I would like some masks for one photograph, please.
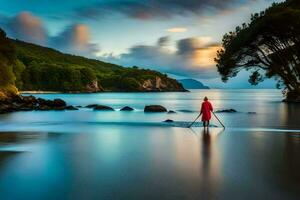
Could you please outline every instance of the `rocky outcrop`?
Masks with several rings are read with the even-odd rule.
[[[114,109],[108,106],[102,105],[98,105],[94,107],[94,110],[97,111],[114,111]]]
[[[160,105],[148,105],[150,106],[145,106],[144,111],[145,112],[167,112],[167,109],[164,107]]]
[[[166,84],[164,84],[160,77],[156,77],[155,80],[151,80],[151,79],[146,80],[143,84],[143,89],[147,91],[164,91],[166,88],[167,87]]]
[[[86,88],[87,92],[92,92],[90,93],[96,92],[100,92],[104,91],[104,90],[100,84],[99,84],[97,80],[96,80],[92,82],[87,85]]]
[[[29,111],[38,110],[42,111],[55,110],[79,110],[73,106],[68,106],[64,100],[60,99],[48,100],[40,98],[37,98],[33,96],[25,96],[15,95],[0,102],[0,112],[1,114],[6,113],[18,111]]]
[[[126,106],[121,109],[119,110],[122,111],[133,111],[134,109],[128,106]]]
[[[172,79],[164,80],[158,76],[157,75],[153,81],[153,79],[149,79],[145,80],[142,84],[142,91],[157,92],[177,91],[186,91],[181,84],[180,84],[175,80],[174,79],[172,83],[171,80]]]

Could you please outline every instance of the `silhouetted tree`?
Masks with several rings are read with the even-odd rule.
[[[216,62],[219,73],[222,75],[222,80],[226,82],[228,78],[236,76],[240,70],[244,69],[252,71],[249,81],[252,84],[257,84],[267,78],[274,77],[277,81],[277,87],[287,89],[287,98],[295,98],[300,97],[300,0],[288,0],[282,3],[275,3],[269,8],[259,14],[252,15],[250,23],[239,26],[235,30],[224,35],[222,42],[223,48],[217,54]]]

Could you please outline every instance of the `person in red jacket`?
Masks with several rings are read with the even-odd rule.
[[[207,96],[206,98],[205,96],[204,101],[202,104],[200,114],[202,114],[202,120],[204,128],[209,126],[209,122],[211,118],[211,112],[213,112],[213,107],[211,103],[209,102]]]

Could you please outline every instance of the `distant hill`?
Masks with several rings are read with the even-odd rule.
[[[184,88],[189,89],[209,89],[209,87],[204,85],[204,84],[199,81],[198,81],[194,79],[182,79],[177,81],[180,82],[183,86]]]
[[[10,39],[15,48],[17,63],[14,67],[14,73],[16,77],[16,85],[19,90],[24,91],[36,90],[45,91],[81,92],[117,91],[126,92],[164,91],[185,91],[184,87],[177,80],[170,78],[166,75],[154,70],[144,69],[135,66],[130,68],[128,68],[117,65],[83,57],[63,53],[53,49],[17,40]]]

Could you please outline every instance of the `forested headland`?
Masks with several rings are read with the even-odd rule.
[[[0,69],[1,75],[0,86],[0,90],[15,92],[17,87],[19,91],[50,91],[73,92],[92,92],[109,91],[132,92],[157,91],[185,91],[182,85],[174,79],[169,78],[167,75],[153,70],[145,69],[141,69],[135,66],[128,68],[117,65],[83,57],[63,53],[53,49],[21,41],[8,38],[3,30],[1,30],[0,43]]]

